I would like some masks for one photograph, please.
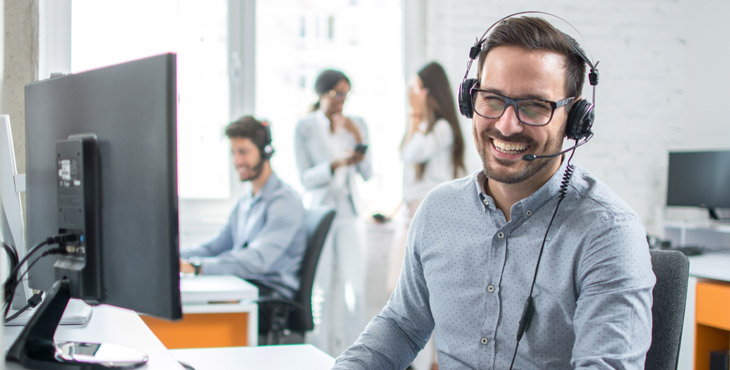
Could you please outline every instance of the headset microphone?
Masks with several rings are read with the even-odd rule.
[[[593,133],[590,133],[583,141],[579,142],[576,139],[576,144],[566,149],[556,153],[547,155],[539,155],[529,154],[525,155],[520,159],[527,161],[533,161],[540,158],[550,158],[555,157],[561,155],[582,145],[586,143],[593,137]]]

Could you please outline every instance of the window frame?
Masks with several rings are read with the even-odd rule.
[[[228,38],[229,110],[230,120],[245,114],[254,114],[256,86],[256,0],[228,0]],[[71,68],[71,26],[72,0],[39,0],[40,21],[39,26],[39,78],[48,78],[51,72],[69,73]],[[210,199],[200,199],[179,197],[179,209],[181,245],[185,244],[189,234],[205,233],[210,234],[224,223],[232,207],[245,187],[238,179],[231,164],[230,189],[228,198]],[[402,59],[403,76],[407,78],[415,73],[426,58],[426,38],[425,31],[426,13],[425,4],[419,0],[401,0],[403,29],[402,38],[409,42],[403,42]],[[407,102],[405,90],[402,98]]]

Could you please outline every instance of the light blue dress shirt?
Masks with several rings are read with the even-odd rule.
[[[508,369],[515,347],[518,323],[529,291],[541,242],[558,200],[558,193],[565,167],[564,162],[561,169],[535,193],[513,205],[509,222],[483,189],[484,177],[482,172],[441,185],[429,194],[417,212],[409,230],[406,257],[397,287],[386,306],[369,324],[356,343],[337,359],[336,369],[404,369],[434,332],[440,369]],[[514,369],[642,369],[651,340],[652,318],[652,289],[655,283],[644,229],[636,213],[606,186],[576,165],[567,194],[549,231],[533,295],[536,308],[530,326],[520,342]]]
[[[300,285],[297,276],[306,245],[306,233],[304,219],[304,210],[300,196],[295,190],[281,182],[273,172],[265,184],[255,196],[249,192],[242,196],[231,213],[228,222],[216,238],[197,248],[181,252],[181,258],[202,257],[202,273],[207,274],[233,274],[245,279],[256,279],[291,299]]]

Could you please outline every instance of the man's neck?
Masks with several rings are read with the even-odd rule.
[[[273,172],[272,171],[269,163],[265,162],[261,171],[261,174],[255,179],[251,181],[252,187],[252,191],[253,195],[257,195],[266,183]]]
[[[495,206],[503,212],[507,220],[511,220],[511,207],[516,203],[530,196],[546,183],[560,167],[559,166],[552,170],[542,171],[536,174],[532,177],[522,182],[515,184],[508,184],[499,182],[485,178],[484,189],[494,200]]]

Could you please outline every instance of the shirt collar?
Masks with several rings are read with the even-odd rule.
[[[324,129],[326,128],[327,132],[329,132],[330,122],[322,109],[318,110],[313,113],[319,125]]]
[[[485,212],[488,210],[496,210],[493,198],[487,194],[486,189],[484,186],[486,183],[486,177],[483,170],[479,170],[472,175],[474,182],[478,198]]]
[[[511,217],[513,219],[520,217],[528,211],[532,213],[553,198],[558,195],[567,165],[567,159],[563,158],[560,168],[555,172],[547,182],[536,191],[529,196],[515,203],[510,211]],[[496,211],[495,203],[492,197],[487,194],[484,188],[486,177],[482,169],[472,174],[477,196],[485,211],[489,210]]]
[[[256,202],[260,199],[265,198],[270,194],[280,187],[281,182],[277,175],[272,171],[263,187],[261,189],[256,195],[252,197],[252,202]]]
[[[559,168],[543,186],[526,198],[516,203],[513,207],[511,214],[515,217],[519,212],[520,216],[529,210],[533,212],[544,205],[559,194],[560,189],[567,165],[568,160],[563,156],[562,162]]]

